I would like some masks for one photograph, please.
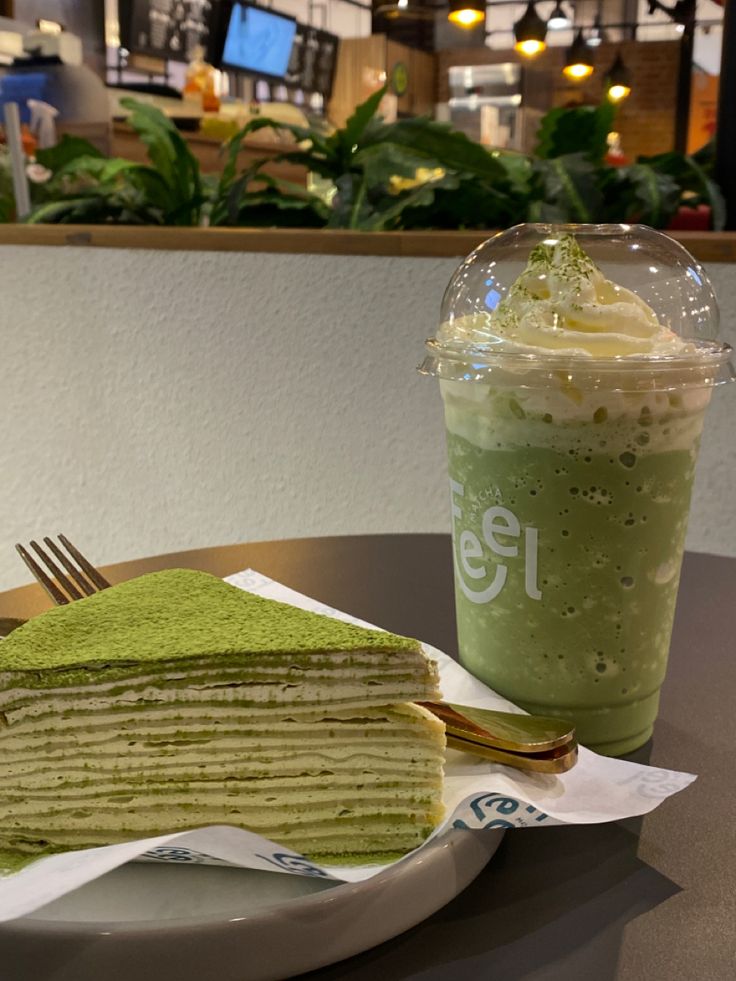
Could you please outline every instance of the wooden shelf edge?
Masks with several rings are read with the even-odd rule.
[[[339,230],[229,228],[188,228],[110,225],[40,225],[0,224],[0,245],[61,246],[178,251],[258,252],[293,254],[356,255],[386,257],[457,258],[466,255],[495,231],[434,231],[358,232]],[[700,261],[736,263],[736,232],[673,232],[672,237],[679,241]]]

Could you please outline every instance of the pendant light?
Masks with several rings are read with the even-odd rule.
[[[450,0],[448,15],[448,20],[458,26],[466,28],[472,28],[485,21],[486,17],[486,5],[485,0]]]
[[[589,47],[596,47],[600,46],[603,40],[603,32],[600,13],[597,13],[587,39],[587,43]]]
[[[572,21],[563,8],[562,9],[561,0],[557,0],[557,2],[547,21],[547,28],[554,30],[566,29],[572,26]]]
[[[534,0],[530,0],[524,13],[514,26],[515,42],[515,50],[528,57],[532,57],[543,51],[546,47],[547,24],[539,15],[536,10]]]
[[[592,58],[584,39],[582,29],[577,34],[572,44],[568,50],[563,72],[567,78],[573,81],[580,81],[587,78],[593,73],[594,69]]]
[[[630,71],[626,67],[622,58],[620,50],[606,76],[606,91],[607,97],[611,102],[618,103],[622,101],[630,95],[632,86],[632,80]]]

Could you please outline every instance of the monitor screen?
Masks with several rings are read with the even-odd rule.
[[[232,9],[225,37],[221,63],[230,68],[280,78],[284,76],[288,67],[296,28],[295,20],[258,7],[235,3]]]
[[[327,32],[298,22],[290,60],[285,76],[285,84],[310,92],[319,92],[326,100],[331,95],[336,65],[339,38]]]
[[[207,46],[210,42],[211,29],[217,6],[212,0],[189,0],[185,3],[172,0],[118,0],[117,4],[121,45],[133,54],[153,56],[159,59],[190,62],[198,45]],[[83,6],[79,4],[68,3],[64,6]]]

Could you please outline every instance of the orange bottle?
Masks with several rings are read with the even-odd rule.
[[[200,102],[204,112],[217,112],[220,107],[220,101],[215,89],[216,76],[214,68],[204,61],[204,49],[199,45],[194,52],[192,60],[187,69],[183,93],[185,98]]]

